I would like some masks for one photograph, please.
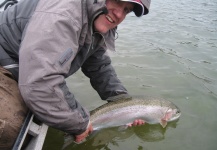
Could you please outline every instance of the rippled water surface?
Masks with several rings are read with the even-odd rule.
[[[117,52],[111,54],[114,66],[120,79],[132,95],[148,95],[160,97],[174,102],[182,111],[182,115],[179,121],[171,123],[164,129],[159,125],[146,125],[139,127],[134,127],[121,132],[116,129],[107,129],[103,130],[82,144],[78,145],[72,144],[65,149],[70,150],[171,150],[216,150],[217,148],[217,82],[217,0],[187,0],[183,1],[177,0],[152,0],[150,14],[141,18],[137,18],[131,13],[118,28],[119,37],[116,41]],[[82,105],[89,110],[91,110],[105,103],[90,86],[88,79],[80,71],[74,76],[70,77],[67,81],[68,85]],[[48,150],[60,149],[63,143],[63,133],[50,128],[43,149]]]

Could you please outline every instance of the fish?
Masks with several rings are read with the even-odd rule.
[[[101,129],[116,127],[120,127],[121,129],[125,129],[137,119],[141,119],[145,121],[145,123],[152,124],[160,124],[164,129],[169,121],[170,122],[175,121],[179,119],[181,115],[181,111],[180,110],[175,104],[170,101],[160,98],[152,98],[154,97],[146,98],[138,98],[134,97],[136,98],[126,99],[122,99],[112,102],[107,103],[100,106],[91,111],[90,112],[90,121],[92,125],[93,129],[93,131],[98,131]],[[73,136],[72,136],[68,134],[65,136],[64,143],[64,148],[70,143],[74,140]]]
[[[135,120],[140,119],[144,120],[146,123],[151,124],[156,124],[160,123],[163,128],[165,128],[168,122],[174,121],[180,118],[181,114],[180,110],[175,104],[170,101],[162,99],[153,98],[143,99],[139,98],[136,98],[132,99],[125,99],[107,103],[97,108],[90,112],[90,122],[92,123],[93,129],[94,130],[99,130],[103,128],[116,127],[125,126],[131,123]]]

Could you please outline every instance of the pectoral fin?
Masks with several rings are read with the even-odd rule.
[[[160,121],[161,126],[164,128],[166,127],[167,123],[167,121],[163,119]]]

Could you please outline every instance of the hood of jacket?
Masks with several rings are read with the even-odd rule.
[[[103,13],[107,10],[106,7],[106,0],[83,0],[86,1],[87,7],[87,13],[88,17],[87,15],[89,22],[90,20],[89,25],[93,25],[93,21],[95,20],[97,16]],[[106,48],[112,51],[115,51],[115,38],[116,28],[112,29],[110,29],[107,33],[103,34],[100,34],[103,36],[105,43]]]
[[[89,21],[90,20],[97,16],[98,14],[103,13],[103,9],[107,6],[105,4],[106,0],[83,0],[86,1],[87,7],[87,12]]]

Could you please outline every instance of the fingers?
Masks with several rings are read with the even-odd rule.
[[[76,135],[75,138],[75,142],[79,143],[83,141],[93,130],[92,124],[90,123],[86,131],[79,135]]]
[[[128,124],[129,127],[142,125],[145,124],[145,121],[140,119],[135,120],[133,123]]]
[[[145,121],[140,119],[136,120],[135,120],[132,125],[134,126],[141,125],[145,124]]]

